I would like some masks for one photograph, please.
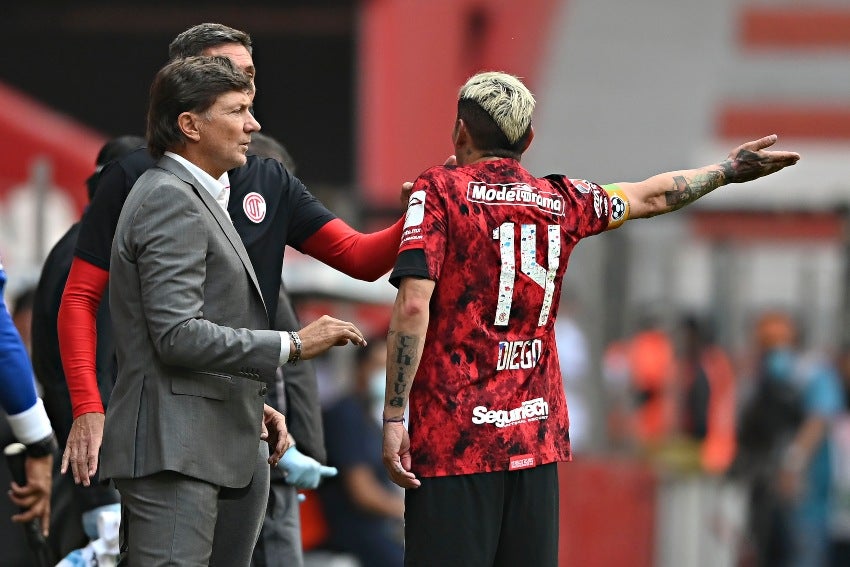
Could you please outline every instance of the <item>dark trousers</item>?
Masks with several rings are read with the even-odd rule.
[[[437,565],[444,567],[514,567],[518,565],[533,565],[537,567],[556,567],[558,562],[559,500],[557,465],[553,463],[529,469],[444,477],[422,478],[420,488],[406,490],[405,565],[409,567],[429,567]]]

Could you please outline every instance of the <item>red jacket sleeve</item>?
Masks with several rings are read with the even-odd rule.
[[[76,256],[72,263],[68,279],[63,293],[58,316],[57,327],[62,363],[70,395],[74,420],[82,414],[94,412],[105,413],[97,383],[96,370],[96,352],[97,336],[96,321],[97,311],[108,282],[108,271],[98,267]]]
[[[395,263],[404,223],[404,217],[389,227],[374,233],[364,234],[357,231],[340,219],[333,219],[302,243],[301,251],[354,278],[373,282],[391,270]]]

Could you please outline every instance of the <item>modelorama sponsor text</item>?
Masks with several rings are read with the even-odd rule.
[[[541,191],[536,188],[524,183],[506,184],[488,184],[477,182],[469,182],[468,187],[467,199],[472,202],[477,202],[490,205],[505,205],[536,206],[541,209],[560,215],[564,214],[565,205],[563,197],[555,193]]]

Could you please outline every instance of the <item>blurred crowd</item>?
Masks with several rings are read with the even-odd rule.
[[[578,417],[580,426],[570,428],[575,451],[581,454],[585,447],[646,459],[665,475],[701,475],[741,487],[744,523],[736,540],[737,566],[818,566],[850,564],[850,396],[850,351],[847,347],[831,353],[808,347],[805,334],[792,311],[776,308],[757,313],[750,323],[748,344],[725,347],[716,340],[710,315],[683,313],[674,322],[649,310],[641,317],[633,333],[606,346],[601,364],[602,404],[588,403],[585,394],[589,388],[586,363],[563,364],[570,415]],[[566,317],[558,322],[564,343],[561,352],[566,361],[582,361],[576,349],[585,343],[574,321]],[[596,423],[604,423],[605,433],[602,444],[590,445],[584,424],[594,409],[602,413]]]

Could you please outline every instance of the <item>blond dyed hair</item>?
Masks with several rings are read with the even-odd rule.
[[[478,104],[493,120],[505,135],[511,144],[515,144],[526,132],[530,124],[535,105],[535,100],[533,95],[518,77],[502,72],[482,72],[471,77],[461,88],[459,92],[459,100],[471,100]]]

